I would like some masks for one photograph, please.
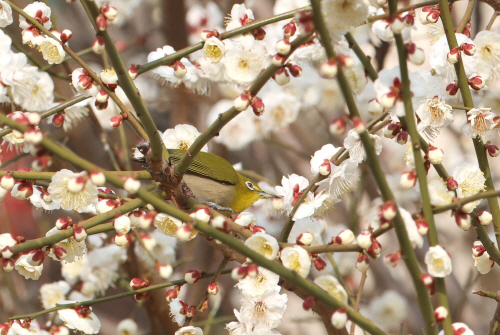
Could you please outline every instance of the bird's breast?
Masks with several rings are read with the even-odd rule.
[[[235,187],[234,185],[223,184],[211,179],[205,178],[190,174],[185,174],[183,178],[184,181],[194,194],[196,199],[200,202],[211,202],[215,203],[220,206],[229,208],[232,202],[233,198],[233,194]]]

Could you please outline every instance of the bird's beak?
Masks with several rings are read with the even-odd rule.
[[[262,191],[258,191],[258,193],[262,199],[268,199],[281,198],[281,196],[276,195]]]

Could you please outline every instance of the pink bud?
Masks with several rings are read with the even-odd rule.
[[[366,129],[365,125],[359,117],[353,117],[352,120],[353,126],[357,133],[361,133],[365,131]]]
[[[332,163],[329,161],[325,159],[325,161],[324,163],[320,165],[319,169],[319,173],[323,176],[328,176],[331,172],[331,167]]]
[[[424,6],[426,7],[423,7],[419,17],[420,22],[424,25],[431,23],[435,23],[438,21],[440,13],[438,7],[428,6]]]
[[[406,27],[412,27],[414,25],[415,17],[415,12],[414,10],[410,10],[408,14],[403,17]]]
[[[263,40],[265,38],[266,34],[265,30],[261,27],[259,27],[250,32],[252,33],[252,34],[256,40]]]
[[[385,220],[389,221],[393,219],[396,216],[397,212],[395,203],[391,200],[389,200],[384,203],[384,204],[380,206],[380,210],[382,215]]]
[[[385,263],[389,266],[393,268],[395,268],[401,258],[401,252],[398,251],[397,253],[389,254],[387,254],[384,258]]]
[[[1,257],[5,259],[7,259],[11,258],[14,254],[12,248],[9,246],[7,246],[3,248],[1,252]]]
[[[101,36],[97,36],[93,43],[92,44],[92,51],[97,54],[102,54],[105,50],[105,44],[104,40]]]
[[[7,173],[3,175],[0,179],[0,187],[1,187],[6,190],[12,190],[15,185],[16,182],[14,178],[13,177],[11,172],[7,172]]]
[[[329,127],[329,130],[332,135],[342,135],[346,130],[347,123],[346,122],[344,118],[340,117],[333,120]]]
[[[473,77],[468,79],[468,83],[474,90],[478,91],[484,88],[486,84],[485,83],[481,76],[475,76]]]
[[[479,257],[483,255],[486,250],[485,248],[480,241],[475,241],[473,246],[472,251],[474,257]]]
[[[295,35],[296,31],[296,25],[293,23],[291,22],[283,26],[282,31],[283,29],[283,33],[286,39],[287,38],[288,38]]]
[[[73,235],[74,239],[78,242],[83,241],[87,236],[87,231],[82,226],[78,225],[74,225],[73,228]]]
[[[313,308],[314,307],[315,299],[312,297],[307,297],[304,301],[302,307],[303,305],[303,309],[307,311]]]
[[[358,244],[361,248],[365,250],[369,248],[372,244],[373,242],[372,235],[370,231],[364,230],[366,231],[362,231],[356,238]]]
[[[289,62],[287,65],[287,67],[290,73],[293,77],[301,77],[302,73],[302,69],[300,66],[293,64]]]
[[[490,145],[492,144],[486,146],[486,147],[488,154],[492,157],[497,157],[500,153],[500,149],[495,145]]]
[[[234,267],[231,273],[231,277],[236,281],[242,279],[246,277],[248,273],[248,268],[244,266],[236,266],[238,267]]]
[[[208,285],[207,290],[208,294],[213,295],[217,295],[219,292],[219,288],[217,282],[213,282]]]
[[[190,270],[188,271],[187,271],[184,278],[187,283],[190,284],[196,283],[200,278],[201,275],[200,272],[199,272],[195,270]]]
[[[58,218],[60,219],[57,219],[55,225],[58,228],[56,229],[62,230],[67,229],[70,224],[71,223],[72,223],[71,219],[62,218]]]
[[[29,144],[34,144],[34,145],[38,144],[42,141],[43,137],[43,135],[41,131],[34,128],[31,128],[24,132],[24,140]]]
[[[205,41],[212,37],[214,37],[217,35],[213,32],[215,31],[205,30],[203,30],[200,36],[203,41]]]
[[[45,256],[43,251],[39,249],[37,250],[33,250],[28,253],[28,258],[27,256],[26,260],[30,265],[34,266],[38,266],[42,264],[44,260]]]
[[[286,61],[286,57],[282,55],[278,54],[275,54],[272,59],[272,64],[277,67],[280,67],[284,65]]]
[[[469,56],[473,56],[474,55],[476,50],[476,46],[474,44],[464,43],[460,46],[460,48],[465,54]]]
[[[409,134],[405,131],[401,131],[397,136],[396,140],[398,144],[404,145],[408,142],[409,136]]]
[[[63,260],[67,257],[68,253],[67,252],[64,248],[60,247],[55,247],[53,251],[54,254],[58,260]]]
[[[248,94],[243,93],[234,100],[234,106],[237,111],[243,111],[247,109],[250,103],[250,98]]]
[[[72,32],[68,29],[64,29],[61,33],[61,42],[64,44],[71,39],[72,35]]]
[[[11,196],[19,200],[25,200],[32,196],[33,192],[33,188],[31,183],[28,181],[17,181],[15,185],[11,192]]]
[[[335,243],[343,245],[350,244],[354,241],[355,237],[353,232],[351,230],[347,229],[340,232],[336,237],[332,238],[332,243]]]
[[[357,270],[361,272],[365,272],[369,267],[369,259],[367,255],[363,254],[361,254],[358,258],[355,265]]]
[[[133,278],[130,282],[130,284],[129,284],[132,289],[135,290],[141,289],[148,286],[149,284],[148,280],[143,280],[139,278]]]
[[[448,177],[446,181],[447,181],[447,186],[449,190],[454,190],[458,188],[458,182],[452,177]]]
[[[338,68],[337,61],[334,59],[330,59],[322,64],[319,71],[321,77],[328,79],[332,79],[335,78],[338,72]]]
[[[253,234],[260,233],[265,233],[266,231],[264,227],[258,226],[252,224],[251,223],[248,227]]]
[[[420,235],[424,236],[428,234],[429,228],[428,222],[424,219],[422,218],[418,218],[420,219],[415,220],[416,226],[417,224],[418,231]]]
[[[104,103],[108,100],[109,96],[107,92],[103,89],[100,89],[100,90],[96,96],[96,100],[100,103]]]
[[[276,44],[276,50],[279,54],[284,56],[288,55],[291,49],[291,45],[289,41],[286,39],[281,39],[283,40],[279,40]]]
[[[373,116],[380,114],[383,112],[384,108],[379,102],[377,99],[371,99],[368,103],[368,112]]]
[[[63,114],[59,113],[56,113],[53,118],[52,123],[55,127],[61,127],[64,123],[65,118]]]
[[[368,255],[374,259],[376,259],[380,257],[381,251],[382,246],[381,245],[376,239],[372,237],[372,244],[366,251]]]
[[[417,179],[416,173],[413,171],[408,171],[406,172],[405,172],[401,175],[400,184],[402,187],[408,189],[413,187],[416,185]]]
[[[286,68],[287,67],[282,67],[276,71],[273,76],[273,78],[278,85],[283,86],[287,84],[290,80],[290,77]]]
[[[196,310],[194,306],[189,306],[186,311],[186,317],[191,318],[195,315],[196,315]]]
[[[324,270],[326,267],[326,263],[322,258],[318,257],[314,260],[314,265],[317,270],[320,271]]]
[[[15,261],[12,259],[8,259],[2,258],[2,267],[5,272],[10,272],[14,269],[15,265]]]
[[[446,86],[446,90],[448,94],[448,95],[452,96],[456,95],[459,89],[459,86],[457,82],[453,83],[451,83]]]
[[[443,306],[439,306],[434,310],[434,314],[436,319],[436,322],[440,323],[444,321],[448,316],[448,310]]]
[[[138,68],[135,66],[133,65],[128,69],[128,73],[131,79],[134,80],[137,78],[138,74]]]
[[[166,300],[167,302],[171,302],[172,300],[177,298],[180,288],[179,289],[177,285],[175,288],[171,289],[168,290],[166,294]]]
[[[158,273],[162,279],[168,279],[171,275],[173,272],[173,268],[170,264],[166,264],[158,262],[156,262],[156,266]]]
[[[260,98],[256,97],[255,97],[250,104],[252,108],[254,113],[256,116],[260,116],[264,113],[264,109],[265,107],[263,102]]]
[[[332,314],[331,321],[332,325],[337,329],[341,329],[344,328],[348,320],[347,310],[342,308],[337,310]]]
[[[134,299],[138,302],[142,302],[146,301],[149,297],[149,292],[143,292],[134,295]]]
[[[254,263],[248,263],[247,266],[247,275],[251,278],[256,278],[259,273],[258,269],[258,265]]]
[[[115,20],[118,14],[117,9],[114,7],[107,4],[101,6],[101,13],[105,16],[107,20],[111,22],[111,21]]]
[[[305,232],[301,234],[297,237],[296,241],[298,245],[310,246],[312,243],[314,239],[313,235],[312,234],[308,232]]]
[[[117,115],[112,117],[111,117],[109,121],[110,126],[115,129],[119,127],[123,121],[123,116],[121,115]]]
[[[107,29],[107,22],[106,18],[103,14],[99,14],[96,18],[96,24],[99,31],[103,31]]]
[[[471,219],[470,214],[459,211],[455,213],[455,220],[459,228],[464,229],[462,230],[467,231],[471,226]]]
[[[174,66],[174,75],[178,78],[182,78],[187,74],[187,70],[184,64],[183,65],[180,61],[176,61],[175,65]]]
[[[485,226],[490,224],[492,221],[492,216],[491,212],[487,211],[481,211],[477,216],[479,221],[481,225]]]
[[[427,153],[428,158],[431,164],[441,164],[443,159],[443,156],[444,154],[442,150],[438,148],[433,146],[429,146]]]
[[[453,64],[457,63],[460,58],[460,51],[458,47],[454,47],[456,48],[451,49],[449,53],[447,55],[447,59],[449,63]]]

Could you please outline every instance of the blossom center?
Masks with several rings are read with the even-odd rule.
[[[268,258],[272,256],[273,253],[273,249],[272,248],[267,242],[264,238],[261,238],[259,244],[257,248],[257,252],[263,255]]]
[[[268,308],[264,302],[260,301],[255,304],[253,316],[256,318],[254,319],[261,320],[266,319],[266,314],[268,310]]]
[[[218,59],[222,58],[222,51],[218,46],[214,45],[210,45],[206,47],[205,55],[209,58],[212,59]]]
[[[175,237],[177,233],[178,227],[174,222],[174,221],[169,218],[167,218],[163,221],[158,221],[157,225],[164,233],[170,236]]]
[[[299,272],[300,270],[300,266],[299,257],[297,253],[293,253],[289,258],[290,269],[294,270],[295,272]]]
[[[482,137],[485,133],[488,128],[487,122],[483,114],[479,114],[471,121],[472,125],[473,135],[474,137],[478,136]]]

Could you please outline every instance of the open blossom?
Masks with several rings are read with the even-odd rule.
[[[360,0],[349,0],[345,1],[337,0],[327,0],[322,2],[322,10],[324,19],[331,36],[333,40],[337,41],[340,39],[340,35],[353,28],[365,22],[368,15],[368,1]]]
[[[170,309],[170,315],[173,321],[175,322],[181,327],[183,326],[186,320],[186,310],[189,306],[183,301],[178,298],[176,298],[171,301],[169,305]]]
[[[458,186],[456,190],[458,198],[466,198],[476,194],[484,190],[485,188],[485,178],[483,174],[477,165],[467,163],[463,163],[453,171],[452,175],[455,180],[458,184]],[[481,199],[468,204],[469,206],[465,208],[468,212],[472,211],[481,201]]]
[[[185,224],[181,221],[173,217],[163,213],[160,213],[155,216],[154,222],[154,226],[159,229],[158,230],[164,234],[172,237],[176,237],[178,229]],[[197,231],[193,229],[189,239],[192,239],[197,236]]]
[[[240,28],[248,23],[250,23],[255,19],[252,10],[246,8],[245,4],[234,4],[231,10],[230,18],[226,25],[226,30],[228,31]],[[238,35],[230,38],[231,40],[239,44],[244,48],[248,50],[252,50],[255,45],[255,37],[251,33],[247,32],[248,33]]]
[[[439,40],[435,42],[429,52],[429,62],[432,68],[436,70],[436,74],[447,84],[456,80],[456,76],[454,66],[447,60],[447,56],[450,50],[446,36],[443,35]],[[464,67],[466,75],[469,76],[477,72],[477,59],[478,55],[476,52],[473,56],[469,56],[462,53],[463,57],[461,57]],[[468,44],[474,45],[474,42],[464,34],[455,34],[459,46],[465,43]]]
[[[226,328],[229,332],[230,335],[277,335],[277,333],[274,329],[270,329],[268,325],[264,323],[260,323],[254,324],[254,320],[252,316],[253,315],[249,315],[241,313],[234,309],[234,313],[238,321],[227,323]]]
[[[282,186],[276,186],[276,193],[282,197],[282,210],[287,211],[289,214],[293,208],[302,195],[304,191],[309,185],[309,181],[304,177],[294,174],[293,174],[288,177],[283,176],[282,181]]]
[[[176,331],[174,335],[203,335],[203,332],[201,328],[197,327],[189,326],[185,326],[187,327],[183,327]]]
[[[418,130],[421,131],[426,127],[430,127],[437,128],[445,127],[453,121],[452,108],[451,106],[447,104],[442,100],[440,100],[438,96],[435,96],[431,99],[427,99],[417,108],[416,113],[420,119],[420,123],[418,125]]]
[[[89,205],[96,205],[98,201],[97,194],[97,187],[89,180],[86,181],[82,190],[78,192],[69,189],[68,184],[71,178],[82,176],[82,173],[78,174],[66,169],[62,169],[53,176],[48,188],[48,192],[50,193],[52,200],[59,204],[62,209],[70,210],[74,210],[80,213],[84,212],[88,209]]]
[[[40,287],[40,297],[42,304],[45,309],[51,308],[56,306],[56,304],[64,300],[66,295],[70,291],[71,287],[70,284],[65,281],[59,281],[49,284],[45,284]]]
[[[309,192],[304,200],[300,205],[292,219],[297,220],[313,216],[318,217],[322,217],[327,212],[332,209],[334,205],[340,201],[339,199],[335,198],[324,190],[316,194],[311,193],[313,192]]]
[[[162,135],[162,139],[167,149],[178,149],[187,150],[201,133],[193,126],[185,124],[180,124],[171,129],[167,129]],[[206,152],[208,151],[208,147],[206,144],[200,151]]]
[[[279,250],[279,246],[277,240],[273,236],[263,233],[256,233],[249,238],[245,241],[245,245],[254,251],[260,254],[268,259],[273,260],[276,258]]]
[[[495,263],[484,247],[480,241],[475,241],[474,244],[472,257],[474,260],[474,265],[477,269],[479,273],[483,274],[487,274],[491,270]]]
[[[347,304],[348,297],[347,293],[338,280],[338,279],[331,275],[324,275],[317,277],[313,282],[326,291],[332,296],[343,304]]]
[[[279,276],[273,272],[259,266],[258,271],[258,275],[255,277],[247,276],[239,281],[236,285],[241,291],[243,295],[250,296],[263,296],[269,294],[273,292],[278,292],[281,290],[281,286],[278,285],[279,280]]]
[[[467,112],[468,118],[467,117],[468,122],[464,125],[463,131],[465,135],[471,138],[479,137],[483,138],[486,133],[497,124],[492,120],[496,117],[495,113],[491,112],[491,108],[473,108]]]
[[[43,36],[39,36],[33,40],[33,44],[36,45],[42,54],[44,59],[50,64],[60,64],[65,59],[66,53],[63,48],[60,42],[48,37]]]
[[[427,265],[427,271],[431,276],[436,277],[442,278],[450,274],[452,270],[452,265],[450,256],[442,246],[439,245],[430,247],[428,251],[425,256],[425,262]]]
[[[308,276],[311,266],[311,260],[309,254],[306,250],[299,246],[285,248],[281,251],[280,258],[284,266],[289,269],[294,271],[304,278]]]
[[[15,268],[19,273],[19,274],[23,276],[27,279],[38,280],[42,272],[43,268],[43,263],[37,266],[34,266],[29,263],[28,263],[27,259],[30,255],[24,254],[19,257],[15,263]]]
[[[59,204],[53,201],[52,200],[49,193],[41,187],[37,186],[33,187],[33,194],[29,199],[32,204],[37,208],[42,208],[47,211],[55,210],[60,209],[60,208]]]
[[[366,313],[369,318],[378,325],[380,325],[385,331],[398,330],[407,316],[408,308],[408,303],[405,298],[395,291],[389,290],[383,293],[382,295],[371,300]]]
[[[288,299],[287,294],[281,294],[274,292],[264,296],[245,296],[240,301],[241,305],[240,314],[246,319],[252,319],[252,326],[255,326],[259,324],[265,325],[269,328],[274,328],[281,324],[285,311],[287,307],[286,303]]]
[[[91,307],[83,306],[85,307],[58,310],[57,313],[59,317],[65,324],[69,329],[74,329],[82,332],[86,334],[98,334],[101,327],[101,323],[95,314],[91,311]],[[86,308],[90,309],[87,311],[84,309]],[[81,310],[85,310],[85,312],[81,312]]]
[[[476,54],[478,54],[478,62],[477,66],[478,72],[486,77],[491,79],[498,73],[500,62],[500,35],[496,32],[484,30],[477,33],[474,40],[474,44],[476,45]]]
[[[178,78],[175,74],[175,70],[173,66],[164,65],[152,70],[152,73],[159,79],[163,82],[167,82],[176,87],[181,84],[183,80],[188,79],[190,75],[190,71],[194,68],[191,62],[186,58],[182,58],[180,61],[187,71],[186,75],[182,78]],[[175,49],[172,47],[167,45],[162,48],[157,48],[157,50],[152,52],[148,54],[147,61],[150,62],[157,60],[171,54],[175,53]]]
[[[52,22],[50,21],[51,13],[51,8],[42,2],[36,1],[26,6],[23,10],[25,13],[34,18],[47,29],[50,29],[52,26]],[[19,18],[19,27],[22,29],[29,29],[32,25],[26,18],[20,15]]]
[[[351,129],[348,133],[346,138],[344,142],[345,149],[349,151],[349,160],[356,163],[360,163],[366,158],[366,153],[358,133],[355,129]],[[370,138],[374,141],[374,146],[376,154],[379,155],[382,150],[382,140],[378,135],[374,135],[370,134]]]
[[[223,59],[225,51],[225,47],[224,44],[219,38],[215,37],[210,37],[210,38],[206,40],[203,47],[204,59],[211,63],[217,63],[221,61]]]
[[[56,247],[60,247],[67,251],[67,255],[64,261],[68,263],[73,262],[77,259],[81,258],[87,251],[85,240],[77,241],[72,235],[66,239],[60,241],[55,244]],[[54,227],[46,233],[46,236],[51,236],[61,231],[56,227]],[[55,260],[58,260],[56,256],[51,252],[49,255],[51,257]]]
[[[434,179],[428,183],[429,192],[431,204],[434,206],[443,206],[451,203],[455,194],[453,191],[449,191],[447,187],[443,181],[439,179]]]
[[[8,3],[4,1],[0,1],[0,27],[4,28],[8,25],[13,24],[12,9]]]
[[[86,96],[96,96],[100,89],[100,86],[95,82],[87,71],[82,68],[78,68],[73,71],[71,75],[72,79],[72,85],[81,95]]]
[[[236,47],[227,51],[225,55],[224,63],[225,75],[228,81],[243,85],[251,84],[257,77],[260,73],[263,70],[270,64],[270,57],[265,48],[261,45],[257,45],[250,50],[246,50]]]
[[[301,103],[297,96],[285,91],[280,88],[274,88],[277,86],[273,85],[270,88],[262,97],[263,102],[265,106],[265,113],[260,117],[261,123],[264,133],[275,131],[288,126],[296,120],[299,114],[301,107]]]

